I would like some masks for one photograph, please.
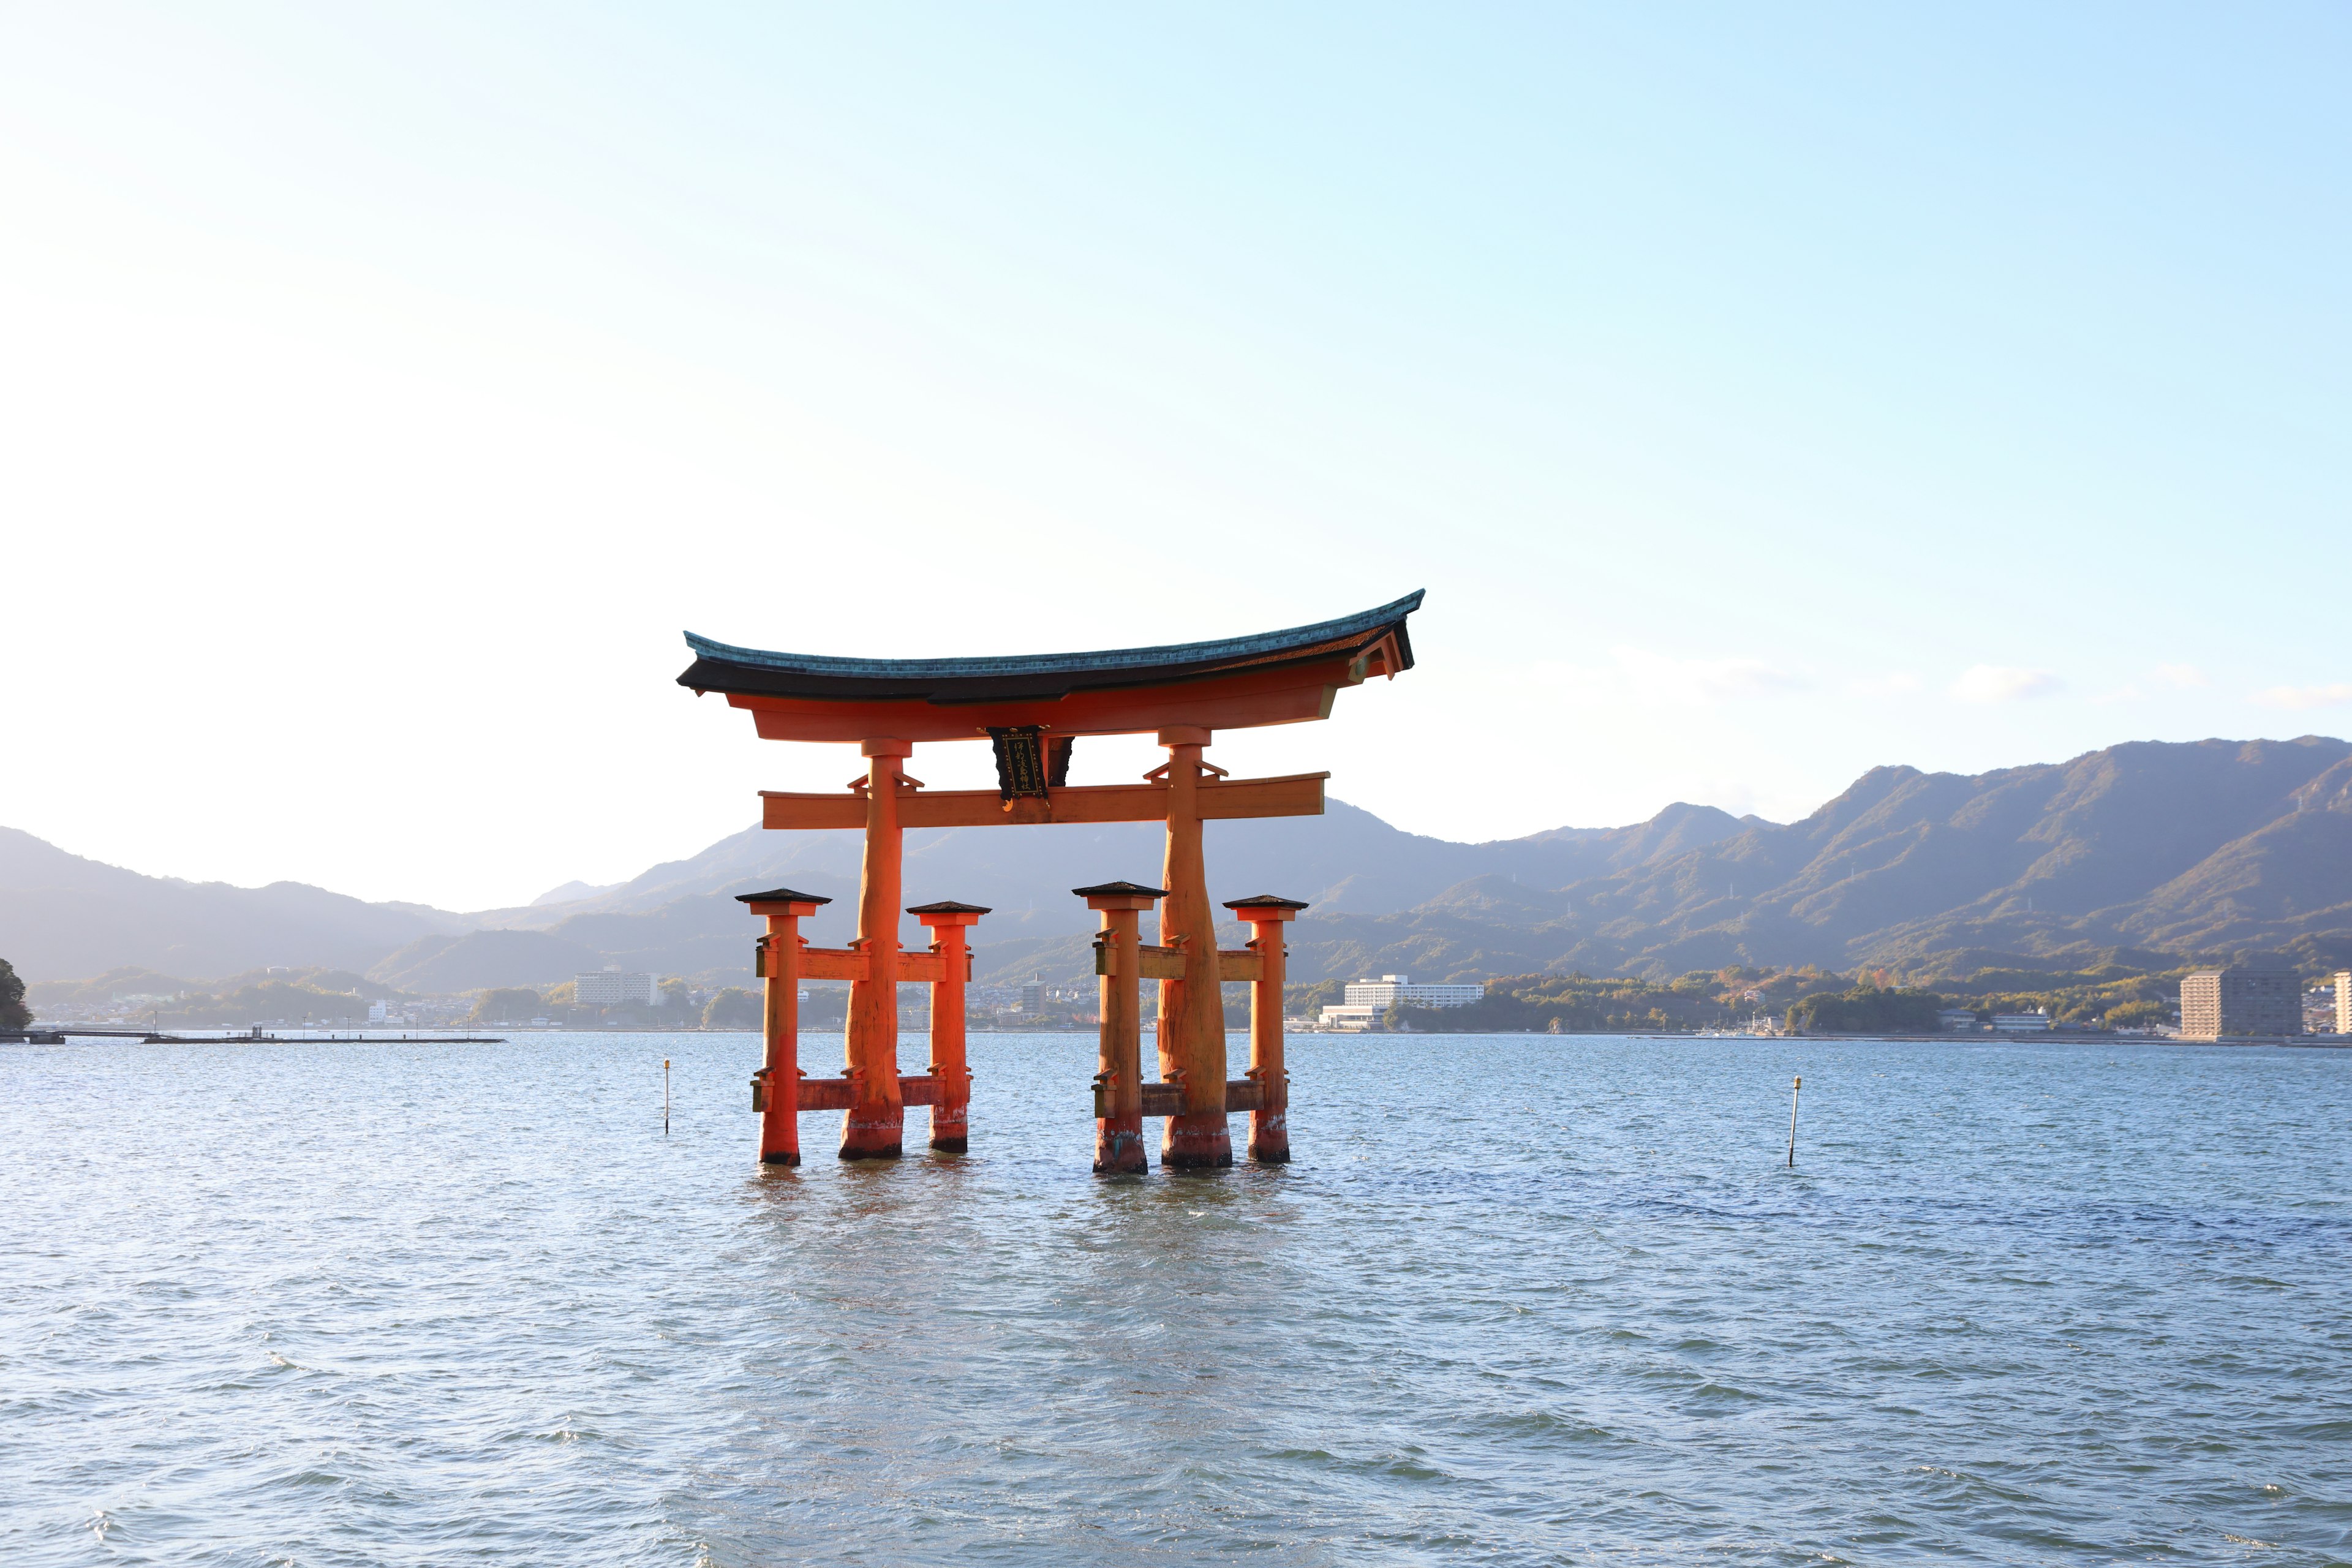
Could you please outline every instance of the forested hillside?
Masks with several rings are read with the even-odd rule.
[[[2163,973],[2188,960],[2275,950],[2315,969],[2352,962],[2352,747],[2336,739],[2124,744],[2060,763],[1963,776],[1880,767],[1801,821],[1782,825],[1679,804],[1640,824],[1470,845],[1406,833],[1339,801],[1322,817],[1213,824],[1207,834],[1213,897],[1277,892],[1314,905],[1291,930],[1292,975],[1301,981],[1396,972],[1433,980],[1578,973],[1669,979],[1704,969],[1878,971],[1925,981],[1991,970]],[[360,901],[293,883],[250,890],[147,878],[73,857],[21,833],[0,832],[0,948],[29,980],[81,977],[125,964],[212,977],[268,963],[334,965],[415,993],[546,983],[597,963],[736,984],[747,976],[751,928],[731,894],[783,882],[837,900],[810,926],[820,943],[847,939],[858,878],[856,834],[766,833],[752,828],[620,885],[521,908],[467,914]],[[907,902],[954,897],[993,908],[974,935],[981,980],[1073,979],[1089,972],[1089,916],[1069,888],[1111,879],[1155,879],[1160,832],[1150,825],[920,831],[908,835]]]

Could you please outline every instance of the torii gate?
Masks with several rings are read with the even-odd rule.
[[[759,970],[767,981],[766,1063],[754,1092],[763,1117],[762,1161],[797,1165],[800,1110],[844,1109],[842,1159],[898,1157],[907,1103],[933,1106],[933,1147],[961,1149],[969,1079],[962,1064],[964,931],[985,909],[938,904],[913,910],[939,934],[929,952],[903,952],[898,939],[902,833],[906,828],[1157,820],[1167,824],[1162,889],[1079,889],[1106,917],[1097,952],[1105,992],[1097,1169],[1140,1169],[1139,1121],[1115,1130],[1108,1122],[1164,1113],[1163,1165],[1182,1169],[1231,1165],[1228,1090],[1221,979],[1256,979],[1252,1037],[1258,1040],[1269,970],[1279,987],[1281,940],[1265,928],[1305,906],[1265,895],[1235,906],[1262,933],[1249,953],[1219,954],[1202,851],[1204,821],[1322,814],[1326,773],[1236,781],[1202,757],[1215,731],[1327,719],[1339,689],[1412,668],[1405,621],[1423,598],[1420,591],[1377,609],[1313,626],[1213,642],[1065,655],[879,660],[799,655],[731,647],[686,633],[696,659],[677,682],[750,711],[761,738],[859,745],[868,770],[841,795],[762,792],[764,827],[865,829],[857,940],[843,951],[809,949],[796,925],[825,900],[784,888],[744,898],[770,924]],[[851,980],[844,1079],[803,1081],[797,1065],[797,984],[805,977]],[[1129,989],[1143,976],[1160,978],[1159,1094],[1118,1082],[1113,1021],[1116,984]],[[1071,787],[1063,783],[1076,736],[1154,732],[1170,758],[1139,784]],[[992,741],[1001,786],[996,791],[929,791],[903,770],[917,742]],[[931,980],[934,1060],[929,1074],[902,1079],[898,1069],[898,984]],[[1284,1085],[1259,1079],[1255,1157],[1287,1159]],[[1138,948],[1133,912],[1163,897],[1158,949]],[[1273,1079],[1279,1080],[1280,995],[1272,995]],[[1116,975],[1124,952],[1137,951],[1134,967]]]

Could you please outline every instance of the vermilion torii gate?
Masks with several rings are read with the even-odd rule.
[[[1256,1158],[1287,1159],[1281,1066],[1280,924],[1303,905],[1267,895],[1234,905],[1261,933],[1246,951],[1220,954],[1206,883],[1202,829],[1205,821],[1321,814],[1327,773],[1238,781],[1202,759],[1214,731],[1327,719],[1339,689],[1412,668],[1405,621],[1423,597],[1419,592],[1374,610],[1312,626],[1213,642],[1077,654],[941,659],[859,659],[751,650],[686,634],[696,658],[678,683],[750,711],[763,739],[859,744],[868,769],[842,794],[762,793],[764,827],[865,830],[857,938],[847,950],[813,950],[797,934],[798,922],[826,900],[783,888],[744,898],[769,922],[760,968],[767,983],[767,1058],[754,1093],[763,1115],[762,1160],[798,1164],[797,1112],[844,1109],[843,1159],[898,1157],[906,1104],[931,1104],[933,1147],[961,1150],[970,1083],[962,1049],[966,929],[987,910],[974,905],[932,904],[911,910],[936,932],[929,952],[904,952],[899,944],[901,836],[905,828],[1156,820],[1167,824],[1162,889],[1118,884],[1079,890],[1105,916],[1097,964],[1104,979],[1104,1074],[1097,1079],[1098,1169],[1141,1169],[1140,1116],[1166,1115],[1162,1163],[1176,1169],[1231,1164],[1227,1110],[1252,1109]],[[797,984],[809,977],[851,981],[844,1079],[803,1081],[797,1065]],[[1064,782],[1076,736],[1155,732],[1170,759],[1138,784],[1069,786]],[[998,790],[929,791],[903,769],[916,743],[988,739],[995,745]],[[933,983],[933,1059],[929,1073],[902,1079],[898,1069],[898,984],[923,979]],[[1112,992],[1160,978],[1159,1084],[1143,1086],[1130,1048],[1113,1038],[1115,1013],[1130,1038],[1138,1026]],[[1253,1081],[1228,1085],[1221,980],[1253,979]],[[1158,948],[1142,948],[1133,931],[1138,911],[1161,900]]]

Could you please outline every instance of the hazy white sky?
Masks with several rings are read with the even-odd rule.
[[[858,767],[851,750],[759,743],[746,716],[678,689],[683,627],[751,646],[855,654],[1029,651],[1181,640],[1324,619],[1426,586],[1413,673],[1342,696],[1334,722],[1233,737],[1212,754],[1239,773],[1331,767],[1334,792],[1413,830],[1466,838],[1640,819],[1676,798],[1796,816],[1881,762],[1976,772],[2137,739],[2344,732],[2352,705],[2343,604],[2352,405],[2352,13],[2340,6],[724,6],[22,5],[0,14],[0,822],[139,870],[480,907],[634,873],[749,823],[757,787],[832,787]],[[1080,782],[1133,775],[1155,760],[1143,743],[1080,745]],[[935,784],[983,782],[984,747],[924,750],[913,770]]]

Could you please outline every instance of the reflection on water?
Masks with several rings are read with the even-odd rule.
[[[531,1037],[506,1044],[0,1047],[0,1549],[8,1563],[590,1563],[1373,1562],[2110,1560],[2152,1554],[2305,1564],[2352,1554],[2352,1334],[2343,1324],[2349,1054],[2068,1046],[1320,1037],[1294,1041],[1296,1165],[1206,1175],[1092,1178],[1086,1037],[975,1036],[973,1155],[836,1165],[814,1115],[803,1168],[759,1167],[743,1085],[757,1043],[741,1037]],[[1790,1074],[1807,1079],[1797,1170],[1781,1169]],[[661,1058],[675,1061],[673,1133],[660,1133]]]

